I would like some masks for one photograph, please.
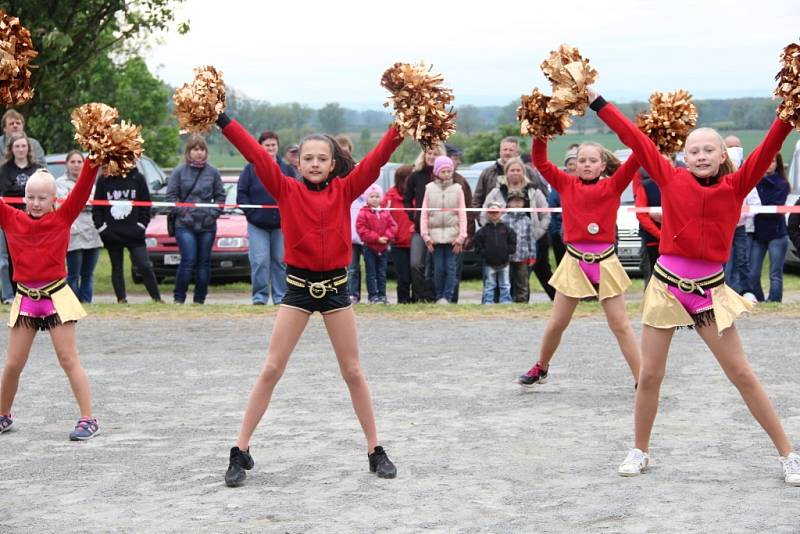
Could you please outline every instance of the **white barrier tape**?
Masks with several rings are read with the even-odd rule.
[[[90,199],[86,205],[110,206],[157,207],[217,208],[222,209],[277,209],[279,205],[207,203],[154,201],[105,200],[96,200]],[[741,212],[755,214],[800,213],[800,206],[788,205],[763,205],[761,206],[743,206]],[[504,212],[511,212],[562,213],[562,207],[547,207],[543,208],[498,208]],[[621,206],[618,211],[640,213],[662,213],[662,207],[647,207]],[[390,211],[459,211],[459,208],[423,208],[388,207],[379,209]],[[3,202],[11,204],[24,204],[24,197],[0,197]],[[487,208],[462,208],[467,212],[480,212],[487,211]]]

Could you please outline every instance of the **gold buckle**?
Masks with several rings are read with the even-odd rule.
[[[696,281],[691,279],[683,278],[679,278],[677,284],[679,290],[685,293],[694,293],[699,287]]]
[[[36,288],[28,288],[27,291],[27,295],[31,300],[35,301],[39,301],[42,297],[43,295],[41,290]]]
[[[314,298],[319,299],[324,298],[327,293],[328,289],[324,282],[309,282],[309,294]]]
[[[587,252],[581,252],[581,259],[585,262],[591,264],[597,261],[599,255],[593,253]]]

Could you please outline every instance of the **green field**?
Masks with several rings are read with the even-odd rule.
[[[571,144],[583,141],[595,141],[612,150],[624,148],[615,134],[591,133],[593,134],[569,134],[553,139],[549,144],[549,153],[551,160],[557,163],[561,162],[564,155]],[[215,167],[242,168],[246,161],[225,141],[224,144],[210,145],[209,160]],[[742,140],[745,154],[749,154],[757,145],[766,133],[760,130],[732,130],[720,132],[723,136],[736,135]],[[784,162],[788,165],[791,159],[795,145],[800,138],[798,132],[794,131],[783,145],[782,152]],[[375,134],[373,142],[377,143],[379,136]],[[406,163],[414,163],[410,161]]]

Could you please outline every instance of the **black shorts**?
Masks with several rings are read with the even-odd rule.
[[[287,291],[281,303],[282,305],[300,310],[310,314],[317,312],[324,314],[333,312],[350,307],[351,305],[347,288],[348,273],[346,268],[329,271],[313,271],[287,266]]]

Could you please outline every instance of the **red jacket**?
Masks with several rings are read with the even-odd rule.
[[[410,248],[412,235],[414,232],[414,225],[404,211],[398,210],[393,210],[389,212],[397,224],[397,229],[393,246],[400,248]],[[396,187],[391,187],[382,200],[381,206],[385,208],[401,208],[404,206],[403,201],[403,196],[397,191]]]
[[[317,271],[328,271],[345,267],[350,264],[352,252],[350,205],[359,196],[378,178],[381,168],[389,159],[394,150],[402,143],[402,137],[394,127],[390,127],[379,143],[347,176],[330,179],[327,183],[319,184],[284,176],[277,164],[247,131],[237,121],[232,121],[221,130],[225,136],[256,169],[256,173],[266,189],[278,202],[284,239],[284,261],[290,266]]]
[[[735,229],[739,219],[744,198],[763,176],[791,130],[792,126],[776,118],[765,138],[744,162],[739,170],[721,177],[717,184],[703,186],[686,168],[675,168],[662,156],[653,142],[634,125],[614,106],[599,97],[591,106],[605,122],[633,152],[660,188],[662,200],[662,224],[659,250],[660,254],[672,254],[690,258],[725,263],[729,256]]]
[[[551,186],[557,190],[561,198],[564,242],[584,241],[606,243],[616,243],[616,223],[621,194],[629,184],[640,165],[636,158],[632,156],[610,177],[591,183],[586,182],[575,176],[567,174],[550,162],[547,157],[547,142],[542,139],[534,139],[532,150],[533,164]],[[590,233],[589,228],[593,223],[599,227],[597,233]]]
[[[5,233],[13,266],[13,280],[24,283],[43,282],[51,282],[65,277],[67,273],[65,266],[67,250],[70,238],[71,225],[81,212],[89,198],[97,175],[97,168],[86,158],[74,188],[59,208],[37,219],[30,217],[27,213],[0,201],[0,225]]]
[[[395,238],[398,226],[389,211],[372,209],[368,206],[363,206],[360,211],[357,218],[356,223],[357,232],[363,243],[376,253],[382,253],[388,249],[389,245]],[[377,240],[382,237],[388,238],[387,243],[381,243]]]

